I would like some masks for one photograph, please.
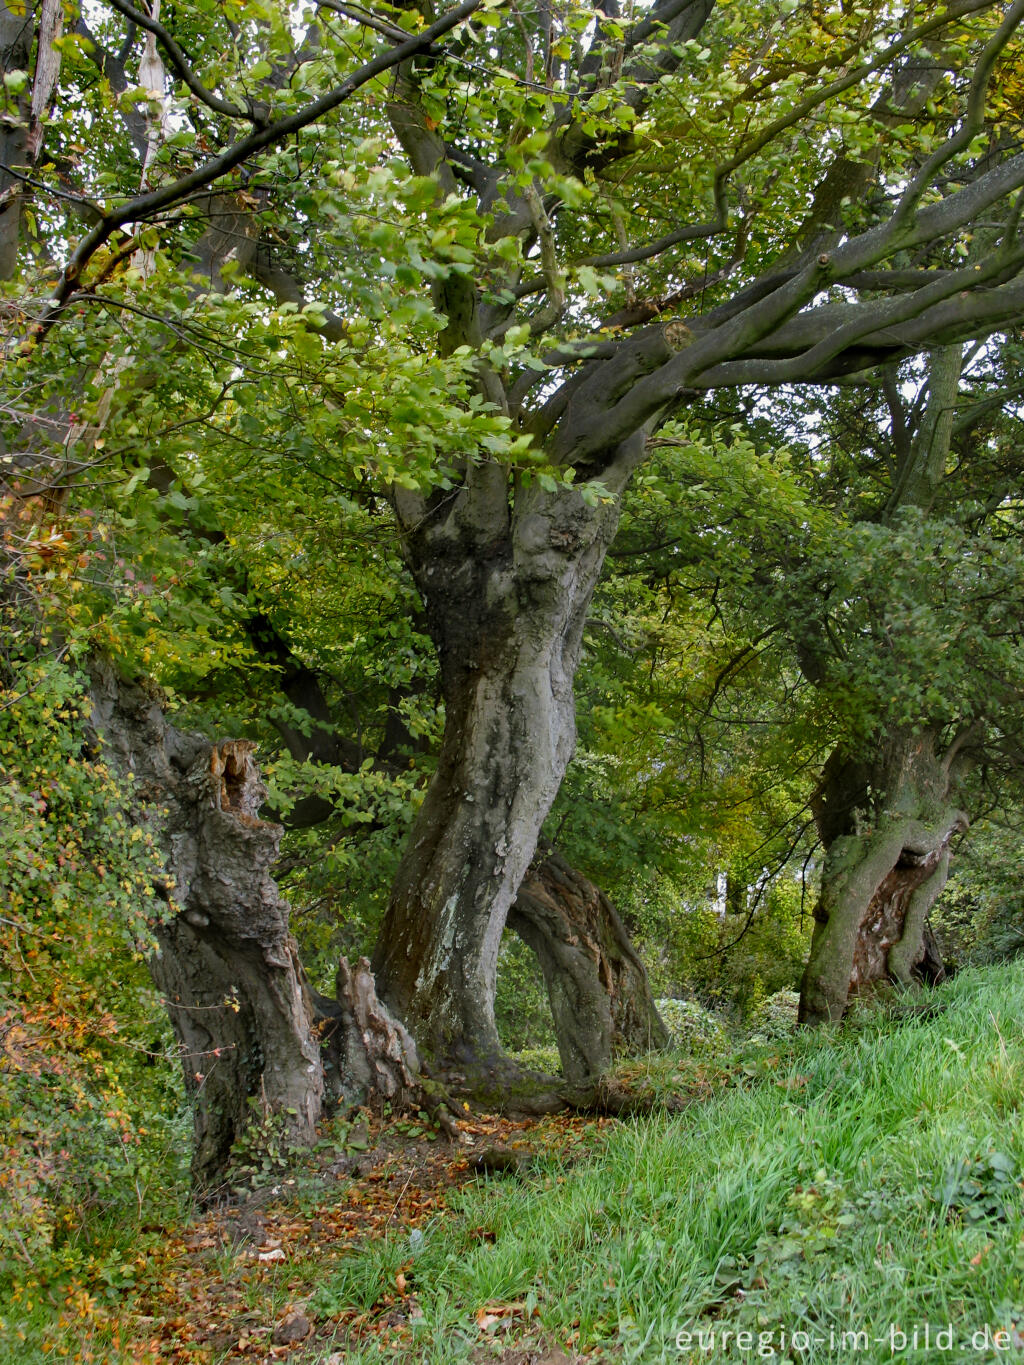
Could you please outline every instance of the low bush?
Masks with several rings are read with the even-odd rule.
[[[670,1033],[670,1046],[676,1050],[692,1054],[707,1052],[722,1048],[726,1042],[725,1028],[715,1014],[694,1001],[662,998],[656,1001],[656,1006]]]

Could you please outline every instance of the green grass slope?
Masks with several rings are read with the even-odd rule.
[[[527,1179],[484,1182],[460,1197],[458,1215],[432,1227],[417,1247],[401,1237],[361,1252],[320,1288],[315,1305],[323,1313],[403,1267],[421,1310],[413,1359],[426,1362],[482,1361],[521,1340],[556,1342],[591,1359],[652,1362],[721,1360],[982,1361],[1024,1358],[1024,1126],[1024,965],[965,973],[927,998],[937,1008],[930,1014],[867,1012],[842,1029],[764,1047],[737,1057],[737,1085],[676,1118],[654,1117],[617,1127],[588,1161],[562,1171],[554,1164]],[[345,1358],[353,1365],[381,1356],[355,1347]]]

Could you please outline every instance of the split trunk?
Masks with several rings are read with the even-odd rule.
[[[951,839],[968,825],[965,815],[955,806],[955,753],[939,754],[935,732],[891,734],[869,768],[836,751],[827,762],[814,813],[826,853],[810,954],[802,985],[800,1018],[810,1023],[841,1019],[851,996],[867,995],[888,981],[909,984],[916,973],[934,979],[941,971],[941,959],[927,929],[927,914],[947,882]]]
[[[397,501],[405,548],[439,655],[446,717],[438,768],[411,830],[373,962],[381,995],[407,1023],[419,1043],[448,1071],[494,1075],[502,1069],[502,1055],[493,1013],[498,951],[505,922],[535,853],[541,827],[556,795],[575,745],[574,677],[589,603],[618,519],[618,502],[591,508],[575,489],[520,488],[510,509],[507,471],[492,464],[473,471],[456,501],[439,493],[429,505],[407,510]],[[621,481],[642,452],[642,442],[624,452],[617,471]]]

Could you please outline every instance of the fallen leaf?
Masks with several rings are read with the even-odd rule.
[[[811,1078],[809,1075],[802,1075],[798,1074],[791,1077],[777,1079],[776,1084],[778,1087],[788,1091],[799,1089],[807,1085]]]
[[[273,1343],[278,1346],[292,1344],[303,1340],[310,1335],[313,1329],[312,1324],[303,1312],[294,1311],[286,1315],[277,1325],[273,1333]]]

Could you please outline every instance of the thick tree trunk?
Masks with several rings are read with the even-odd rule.
[[[841,1019],[851,996],[868,994],[884,981],[908,983],[923,964],[933,980],[936,972],[926,944],[926,916],[947,881],[951,838],[968,825],[965,815],[952,804],[955,749],[940,757],[936,752],[934,733],[912,735],[895,733],[886,739],[871,770],[835,752],[826,766],[815,812],[826,855],[811,947],[802,985],[800,1019],[809,1023]]]
[[[396,1112],[408,1107],[441,1110],[443,1098],[420,1074],[418,1055],[406,1031],[378,1000],[365,960],[353,972],[343,960],[338,970],[336,1000],[318,996],[308,987],[289,928],[289,910],[270,874],[283,830],[257,817],[264,793],[248,741],[226,741],[213,745],[202,735],[178,730],[166,721],[156,691],[122,680],[104,660],[92,665],[92,724],[109,762],[124,776],[132,775],[139,819],[150,825],[164,850],[173,884],[163,891],[173,913],[153,914],[153,929],[159,947],[148,965],[164,1000],[181,1050],[185,1084],[194,1108],[193,1180],[201,1191],[218,1186],[228,1167],[233,1145],[249,1123],[253,1103],[277,1114],[293,1145],[311,1144],[325,1099],[345,1104],[388,1101]]]
[[[324,1080],[312,1010],[288,924],[288,909],[268,872],[277,854],[281,830],[256,816],[264,794],[248,742],[230,741],[212,746],[202,735],[179,731],[165,720],[157,694],[119,679],[108,664],[93,668],[93,723],[115,768],[134,777],[134,791],[156,826],[175,884],[167,890],[177,913],[153,923],[159,950],[150,961],[152,976],[165,1001],[181,1049],[186,1088],[194,1103],[195,1139],[192,1176],[201,1187],[218,1179],[226,1167],[233,1144],[248,1122],[250,1101],[257,1099],[279,1113],[293,1142],[311,1143],[321,1108]]]
[[[397,509],[406,528],[405,547],[439,652],[446,721],[438,767],[412,829],[373,960],[380,992],[440,1065],[452,1071],[494,1073],[502,1058],[493,1005],[498,951],[507,915],[532,859],[543,822],[556,795],[575,744],[574,677],[588,605],[619,515],[616,503],[592,509],[574,489],[544,492],[538,484],[517,494],[514,516],[508,509],[508,472],[492,463],[471,471],[460,503],[450,510],[451,499],[439,495],[436,508]]]
[[[548,991],[564,1076],[574,1084],[587,1083],[604,1074],[616,1054],[638,1054],[666,1046],[669,1032],[657,1012],[644,965],[634,950],[625,927],[608,897],[553,849],[531,866],[509,915],[508,924],[538,956]]]

